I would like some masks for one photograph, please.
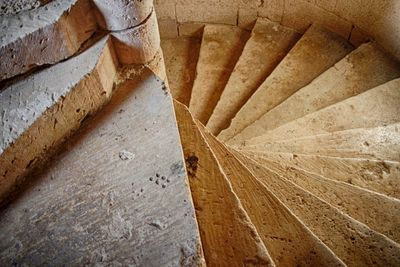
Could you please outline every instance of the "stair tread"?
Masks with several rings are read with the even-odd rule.
[[[343,38],[319,26],[312,25],[270,75],[263,83],[234,117],[229,127],[221,132],[218,136],[221,140],[227,141],[270,110],[281,103],[298,90],[305,86],[349,53],[353,47]]]
[[[299,187],[290,181],[280,176],[258,164],[256,162],[236,153],[241,161],[245,164],[256,177],[262,182],[301,220],[342,260],[348,265],[353,266],[367,266],[374,265],[391,266],[400,264],[400,245],[383,235],[371,229],[365,225],[351,218],[321,199]]]
[[[1,211],[0,222],[0,237],[3,247],[18,248],[14,253],[0,253],[0,262],[6,265],[19,264],[29,262],[38,265],[78,265],[83,264],[94,265],[103,259],[103,263],[127,265],[134,263],[143,266],[177,266],[183,263],[194,264],[201,260],[201,244],[187,180],[179,137],[170,96],[165,93],[163,83],[149,71],[143,70],[142,74],[134,79],[120,85],[109,104],[83,128],[76,137],[69,141],[65,150],[50,163],[43,173],[33,175],[34,181],[9,205]],[[169,180],[160,179],[159,185],[156,179],[157,175],[164,176]]]
[[[197,125],[186,107],[175,101],[175,109],[186,162],[186,167],[188,175],[197,217],[206,261],[207,265],[216,266],[225,266],[232,263],[243,263],[250,262],[254,265],[259,266],[270,266],[274,265],[254,226],[251,222],[237,197],[233,191],[231,186],[225,175],[222,171],[213,153],[199,130]]]
[[[198,61],[201,40],[196,38],[182,37],[170,39],[161,39],[161,45],[164,55],[165,63],[170,90],[173,97],[178,101],[186,105],[189,105],[193,84],[195,77],[197,61]]]
[[[291,181],[305,190],[313,194],[347,214],[351,217],[367,225],[372,229],[385,235],[394,241],[400,243],[400,232],[397,230],[400,226],[400,200],[357,187],[346,183],[332,180],[319,175],[313,174],[300,169],[288,166],[280,162],[274,161],[267,158],[254,155],[252,157],[264,166],[281,176]]]
[[[237,194],[250,218],[256,227],[263,241],[277,266],[293,266],[297,265],[312,266],[339,266],[344,265],[339,258],[328,248],[278,199],[259,181],[250,172],[224,145],[220,143],[203,128],[200,127],[224,172],[231,183],[234,191]]]
[[[368,43],[362,45],[321,75],[314,80],[308,85],[295,93],[285,101],[271,110],[245,129],[235,138],[236,142],[254,137],[264,132],[272,130],[284,124],[331,105],[361,93],[392,80],[396,78],[400,77],[400,64],[396,62],[373,43]]]
[[[221,25],[205,25],[200,51],[199,58],[196,69],[196,76],[193,87],[189,107],[194,117],[204,124],[206,124],[221,94],[238,59],[249,36],[248,32],[235,26]]]
[[[292,29],[282,26],[276,22],[272,22],[266,19],[259,18],[256,23],[252,31],[250,39],[248,40],[236,65],[208,122],[207,127],[213,134],[217,134],[222,130],[229,126],[230,121],[239,110],[274,69],[288,52],[299,38],[299,35]]]

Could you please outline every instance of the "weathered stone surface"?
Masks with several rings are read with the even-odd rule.
[[[225,141],[230,139],[249,125],[258,119],[263,115],[281,103],[298,90],[308,84],[314,79],[342,58],[351,51],[351,47],[346,40],[335,34],[319,26],[313,25],[308,30],[297,43],[271,74],[263,83],[240,110],[233,119],[230,126],[218,135],[220,139]]]
[[[230,182],[234,191],[238,196],[250,218],[256,227],[259,234],[277,266],[293,266],[297,265],[306,266],[339,266],[344,265],[333,253],[330,249],[325,246],[295,215],[280,201],[258,180],[249,171],[224,145],[220,143],[203,128],[200,127],[219,163]]]
[[[210,266],[244,266],[248,265],[259,266],[274,266],[274,265],[258,233],[233,190],[230,183],[210,148],[202,135],[187,108],[183,105],[175,101],[175,109],[184,153],[186,161],[186,168],[187,170],[201,236],[206,262]]]
[[[203,264],[200,238],[190,193],[170,95],[165,93],[163,82],[146,70],[136,79],[123,84],[118,88],[109,105],[83,128],[79,135],[68,143],[66,150],[53,160],[43,173],[34,176],[35,182],[31,184],[7,207],[1,211],[0,222],[0,261],[5,266],[26,264],[39,266],[48,265],[55,266],[72,265],[198,266]]]
[[[0,16],[7,15],[17,14],[21,12],[34,9],[39,7],[40,5],[45,4],[46,0],[1,0],[0,3]]]
[[[380,85],[396,78],[400,77],[400,63],[396,62],[389,56],[380,50],[375,43],[367,43],[358,48],[334,66],[318,77],[307,86],[301,89],[295,93],[285,101],[264,115],[245,129],[235,138],[235,142],[239,142],[260,135],[265,132],[276,128],[284,124],[331,105]]]
[[[264,166],[313,194],[344,212],[353,218],[367,225],[372,229],[385,235],[399,244],[400,238],[400,233],[398,230],[400,226],[400,200],[375,193],[369,190],[365,190],[359,187],[342,182],[332,180],[319,175],[313,174],[297,168],[287,166],[284,164],[266,158],[254,155],[252,157]]]
[[[287,140],[307,136],[322,134],[351,129],[360,128],[372,128],[395,123],[400,121],[400,79],[396,79],[338,103],[325,108],[283,125],[260,136],[251,139],[245,142],[250,145],[281,140]]]
[[[54,1],[44,6],[15,15],[8,15],[0,16],[0,24],[2,28],[0,32],[0,52],[1,56],[0,67],[0,80],[10,78],[16,75],[24,73],[36,66],[55,63],[72,55],[81,47],[82,43],[88,39],[96,29],[96,22],[91,10],[91,6],[88,0],[68,0],[66,1]]]
[[[110,98],[117,66],[117,62],[109,38],[105,37],[82,54],[44,70],[11,85],[0,92],[0,112],[1,116],[0,153],[0,200],[2,200],[23,175],[34,167],[37,162],[79,127],[84,118],[98,109]]]
[[[299,187],[290,181],[282,177],[240,154],[241,153],[234,153],[265,186],[266,186],[307,226],[342,260],[348,265],[353,266],[368,266],[372,265],[387,266],[395,266],[400,264],[400,245],[383,235],[371,229],[365,225],[355,220],[321,199]]]
[[[196,38],[191,38],[180,37],[172,39],[162,39],[161,44],[164,55],[167,74],[169,84],[172,96],[178,101],[188,106],[190,101],[191,94],[196,72],[196,67],[199,55],[200,46],[201,40]]]
[[[189,108],[195,118],[204,124],[206,124],[223,91],[227,82],[249,36],[249,33],[237,27],[224,25],[206,25],[204,29],[203,37],[201,45],[199,58],[196,70],[196,76],[193,87]]]
[[[217,134],[222,130],[229,126],[230,121],[256,90],[271,73],[299,38],[299,35],[290,29],[265,19],[258,19],[252,31],[250,39],[248,40],[236,65],[208,122],[207,127],[213,134]]]

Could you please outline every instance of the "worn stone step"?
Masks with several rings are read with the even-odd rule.
[[[0,262],[6,266],[13,265],[50,265],[54,266],[73,265],[96,265],[181,266],[199,266],[203,260],[199,233],[184,167],[184,161],[171,98],[165,91],[163,82],[151,73],[143,70],[140,75],[120,85],[109,104],[94,118],[88,121],[79,134],[69,141],[63,152],[51,161],[49,165],[39,173],[32,176],[32,183],[26,185],[24,189],[6,208],[1,210],[0,221]]]
[[[341,260],[314,235],[273,193],[258,180],[250,172],[223,144],[219,142],[204,128],[200,127],[201,130],[217,159],[224,172],[231,183],[234,191],[239,198],[250,218],[256,227],[263,241],[277,266],[293,266],[297,265],[308,266],[339,266],[344,265]]]
[[[1,56],[0,67],[0,81],[26,72],[34,67],[49,64],[53,64],[71,56],[76,53],[81,46],[93,33],[97,27],[96,21],[91,9],[92,9],[90,1],[86,0],[68,0],[66,1],[53,1],[47,4],[34,9],[17,14],[0,16],[0,24],[2,28],[0,32],[0,52]]]
[[[390,56],[385,53],[374,43],[367,43],[362,45],[334,66],[318,77],[307,86],[301,89],[295,93],[285,101],[264,115],[244,130],[234,138],[236,143],[261,135],[266,132],[274,129],[284,124],[331,105],[361,93],[399,77],[400,77],[400,63],[393,60]]]
[[[265,19],[259,18],[256,23],[242,53],[214,110],[207,124],[207,128],[214,134],[219,134],[221,130],[226,129],[229,125],[231,120],[240,109],[257,89],[271,73],[300,37],[294,30],[284,27],[277,23]]]
[[[320,175],[318,175],[271,160],[267,158],[254,155],[252,157],[262,165],[266,167],[285,178],[325,201],[357,220],[365,224],[372,229],[385,235],[394,241],[400,243],[400,233],[398,230],[400,227],[400,200],[357,187],[349,184],[328,179]]]
[[[263,115],[281,103],[298,90],[310,83],[313,79],[317,77],[350,52],[352,48],[350,44],[343,38],[319,26],[312,25],[286,56],[271,74],[263,83],[234,117],[229,127],[220,133],[218,136],[221,140],[227,141]]]
[[[190,101],[191,94],[196,71],[196,67],[199,55],[201,40],[196,38],[182,37],[170,39],[162,39],[161,44],[163,50],[169,85],[172,96],[178,101],[188,106]]]
[[[349,158],[360,158],[373,159],[388,160],[400,162],[400,123],[396,123],[390,125],[366,129],[362,128],[341,131],[325,134],[309,136],[306,137],[276,142],[267,142],[262,144],[240,147],[244,150],[262,152],[276,152],[293,153]]]
[[[212,266],[241,266],[250,264],[256,266],[273,266],[274,264],[269,255],[268,252],[255,228],[239,200],[234,192],[230,183],[201,132],[199,131],[198,126],[185,106],[175,101],[175,109],[186,163],[186,167],[188,175],[194,203],[207,265]]]
[[[66,61],[50,67],[12,84],[0,92],[1,131],[0,138],[0,202],[24,176],[28,172],[34,167],[54,148],[79,127],[84,118],[98,109],[110,98],[117,67],[117,63],[109,37],[105,37],[79,55]]]
[[[373,265],[384,266],[395,266],[400,264],[400,245],[387,237],[373,230],[360,222],[355,220],[321,199],[268,169],[247,158],[239,153],[235,153],[239,158],[262,183],[266,186],[307,226],[342,260],[349,266],[369,266]]]
[[[340,102],[283,125],[258,137],[245,141],[247,145],[253,145],[261,143],[293,139],[307,136],[323,134],[338,131],[360,128],[372,128],[400,122],[400,78],[389,82],[369,90],[363,93]]]
[[[398,178],[400,175],[400,165],[398,162],[378,160],[333,157],[310,155],[286,153],[271,153],[243,152],[247,155],[252,155],[256,154],[292,167],[298,168],[312,173],[321,175],[325,177],[357,186],[389,196],[400,199],[400,182]]]
[[[204,124],[206,124],[213,111],[230,76],[249,36],[248,32],[235,26],[221,25],[206,25],[204,29],[199,58],[196,69],[196,76],[193,87],[189,107],[194,117]]]

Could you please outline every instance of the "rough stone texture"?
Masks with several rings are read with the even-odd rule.
[[[299,168],[335,180],[361,187],[396,198],[400,199],[400,165],[398,162],[377,160],[332,157],[286,153],[268,153],[246,152],[246,155],[260,155],[289,166]]]
[[[365,225],[355,220],[321,199],[299,187],[290,181],[282,177],[236,152],[236,155],[262,183],[266,186],[307,226],[342,260],[349,266],[369,266],[373,265],[384,266],[395,266],[400,264],[400,245],[383,235],[371,229]]]
[[[199,58],[196,70],[196,76],[193,87],[189,108],[195,118],[204,124],[206,124],[213,111],[235,65],[249,36],[248,32],[236,27],[224,25],[207,25],[204,29],[203,37],[201,45]]]
[[[274,265],[259,235],[233,190],[231,185],[225,174],[222,170],[211,150],[186,107],[175,101],[175,109],[186,162],[186,168],[187,170],[201,236],[207,266],[274,266]]]
[[[26,72],[34,67],[46,64],[52,64],[71,56],[81,47],[82,43],[90,37],[96,29],[96,23],[91,11],[91,6],[88,0],[69,0],[65,1],[54,1],[46,5],[17,15],[0,17],[0,24],[2,28],[0,32],[0,52],[1,56],[0,67],[0,81]]]
[[[362,158],[371,159],[388,160],[400,162],[400,123],[396,123],[390,125],[366,129],[363,128],[347,130],[295,139],[276,142],[269,142],[262,144],[241,147],[241,149],[262,152],[286,152],[303,154],[329,156],[333,157],[354,158]]]
[[[299,219],[259,181],[250,172],[230,151],[209,134],[204,128],[200,128],[205,136],[220,165],[230,181],[234,191],[237,194],[250,218],[256,227],[263,241],[277,266],[339,266],[344,265],[333,253],[330,249],[325,246]]]
[[[261,135],[267,131],[272,130],[284,124],[355,95],[359,94],[382,84],[400,76],[400,64],[384,53],[373,43],[369,43],[361,46],[354,51],[334,66],[318,77],[307,86],[299,90],[285,101],[264,115],[259,119],[245,129],[233,139],[238,143],[242,141],[256,136]]]
[[[351,51],[351,47],[346,40],[331,32],[314,24],[302,37],[266,80],[262,84],[240,110],[233,119],[229,127],[220,133],[218,136],[221,140],[227,141],[263,115],[281,103],[298,90],[308,84],[331,66],[344,57],[347,53]]]
[[[139,26],[120,31],[110,32],[113,37],[113,41],[119,61],[122,65],[137,64],[145,64],[153,59],[160,47],[160,39],[157,22],[157,18],[154,10],[149,17],[141,24]]]
[[[198,61],[201,40],[196,38],[192,38],[178,37],[180,38],[168,39],[162,39],[161,46],[164,53],[165,62],[168,80],[172,96],[178,101],[187,106],[189,105],[193,84],[195,78],[197,61]]]
[[[0,0],[0,16],[17,14],[24,11],[31,10],[37,8],[42,4],[46,2],[47,1],[41,0]]]
[[[31,184],[7,207],[1,211],[0,222],[0,262],[5,266],[28,264],[32,266],[94,265],[175,266],[200,266],[204,261],[202,255],[200,238],[190,193],[170,95],[165,93],[163,82],[146,70],[137,80],[131,80],[121,86],[103,111],[86,125],[77,137],[69,142],[66,150],[53,160],[43,173],[34,176],[35,182]]]
[[[153,10],[153,0],[115,0],[111,1],[107,0],[93,0],[94,6],[96,7],[95,12],[96,17],[100,27],[107,30],[113,31],[117,31],[124,30],[137,26],[147,19],[151,14]]]
[[[395,123],[400,121],[400,79],[396,79],[338,103],[283,125],[258,137],[245,141],[249,145],[263,143],[267,141],[274,141],[298,138],[304,136],[308,136],[358,128],[371,128]]]
[[[318,197],[339,209],[358,221],[364,223],[372,229],[387,236],[399,244],[400,238],[400,233],[398,230],[400,226],[400,200],[392,198],[363,189],[349,184],[328,179],[322,176],[310,173],[297,168],[290,167],[278,162],[273,161],[263,157],[253,156],[259,163]]]
[[[265,19],[258,19],[252,31],[250,39],[248,40],[238,61],[212,114],[207,124],[207,128],[214,134],[219,134],[219,132],[229,126],[230,121],[256,90],[271,73],[300,37],[293,30],[283,27],[278,24]]]
[[[84,118],[98,109],[110,98],[117,66],[117,62],[109,38],[105,37],[82,54],[37,73],[6,88],[0,94],[1,133],[0,138],[0,201],[13,188],[20,178],[35,166],[37,162],[79,127]]]

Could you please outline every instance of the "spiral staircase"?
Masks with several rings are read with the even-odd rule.
[[[345,38],[317,23],[311,24],[304,33],[264,18],[258,18],[249,29],[223,24],[206,24],[198,35],[161,39],[161,47],[150,63],[124,64],[115,39],[121,31],[100,32],[91,22],[76,36],[58,58],[32,66],[27,63],[20,69],[3,64],[0,72],[2,81],[0,95],[2,126],[0,168],[0,266],[7,266],[93,266],[400,266],[400,63],[373,40],[354,46]],[[81,4],[77,17],[91,7]],[[17,59],[25,54],[16,50]]]

